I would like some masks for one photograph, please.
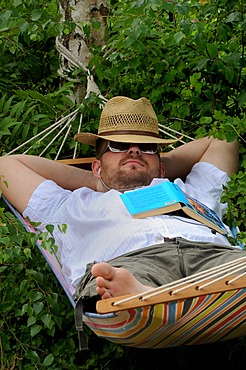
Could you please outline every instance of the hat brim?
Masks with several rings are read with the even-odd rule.
[[[118,142],[137,143],[155,143],[161,145],[169,145],[176,142],[180,140],[180,138],[174,139],[163,139],[158,137],[143,135],[138,135],[134,134],[132,135],[128,134],[112,135],[98,135],[90,133],[79,133],[74,136],[74,139],[80,142],[91,146],[95,146],[98,139],[100,138],[106,140]]]

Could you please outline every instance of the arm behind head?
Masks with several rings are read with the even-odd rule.
[[[209,162],[228,174],[229,176],[238,169],[238,162],[239,154],[237,141],[232,142],[230,143],[224,140],[219,140],[212,137],[206,138],[198,139],[178,147],[165,154],[161,157],[166,169],[166,177],[172,181],[177,178],[181,178],[184,179],[189,173],[194,165],[199,162]]]

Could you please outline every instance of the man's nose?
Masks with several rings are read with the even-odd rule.
[[[132,144],[128,150],[128,154],[135,154],[140,155],[141,153],[141,152],[137,144]]]

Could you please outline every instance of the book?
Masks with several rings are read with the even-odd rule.
[[[178,185],[172,182],[164,181],[156,185],[150,186],[128,191],[120,195],[121,199],[131,215],[135,218],[142,218],[175,212],[182,216],[192,218],[201,223],[204,224],[213,230],[222,234],[227,234],[227,230],[218,216],[214,211],[204,204],[182,191]]]

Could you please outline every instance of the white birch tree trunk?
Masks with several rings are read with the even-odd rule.
[[[64,37],[59,37],[57,40],[57,48],[60,55],[60,67],[59,72],[62,78],[69,79],[69,71],[79,66],[83,68],[86,74],[86,70],[91,57],[89,46],[92,44],[99,45],[103,45],[104,41],[104,36],[106,24],[106,18],[109,13],[109,5],[107,0],[59,0],[60,12],[62,16],[62,21],[73,21],[77,24],[75,31]],[[86,87],[78,82],[74,94],[71,98],[75,103],[81,103],[86,93]],[[101,23],[100,29],[96,30],[91,27],[89,39],[84,33],[82,25],[86,22],[89,26],[94,18]]]

